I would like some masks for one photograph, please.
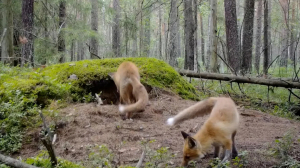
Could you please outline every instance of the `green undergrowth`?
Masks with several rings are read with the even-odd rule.
[[[238,104],[242,104],[245,108],[255,109],[270,113],[274,115],[291,119],[300,119],[296,114],[297,109],[300,110],[300,108],[296,108],[299,102],[298,98],[290,94],[290,93],[286,88],[278,87],[270,87],[268,92],[268,86],[253,84],[240,84],[234,83],[230,84],[230,82],[224,81],[220,82],[215,80],[196,79],[192,79],[192,84],[207,96],[211,96],[228,95],[232,97]],[[300,95],[300,89],[293,89],[293,91],[296,95]]]

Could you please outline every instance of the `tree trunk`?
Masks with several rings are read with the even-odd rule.
[[[6,29],[5,33],[4,31],[0,32],[0,33],[3,37],[2,46],[0,40],[1,50],[1,57],[2,55],[1,61],[3,61],[5,63],[9,63],[13,65],[13,62],[16,61],[14,57],[13,38],[13,13],[12,9],[13,3],[10,1],[12,0],[5,0],[3,1],[2,16],[2,24],[3,30]],[[4,33],[6,34],[1,34]]]
[[[71,52],[70,53],[71,57],[71,61],[75,61],[75,47],[76,49],[75,44],[75,40],[72,40],[71,45]]]
[[[28,63],[32,66],[34,66],[34,43],[33,34],[34,16],[34,0],[23,0],[22,3],[22,12],[23,32],[23,36],[25,39],[26,37],[28,42],[22,45],[22,47],[21,51],[22,55],[21,66],[23,66],[27,63]]]
[[[64,30],[66,23],[66,0],[65,2],[64,0],[60,2],[59,11],[59,27],[60,29],[58,37],[58,51],[61,55],[60,56],[59,62],[61,63],[65,62],[65,43]]]
[[[158,57],[162,60],[163,60],[162,49],[162,32],[161,34],[162,30],[162,10],[160,5],[159,7],[158,15],[159,19],[159,27],[158,29],[159,33],[158,31],[159,37],[158,52]],[[172,5],[174,2],[172,1],[175,1],[175,4],[177,0],[172,0],[171,3],[171,9],[170,9],[172,13]],[[172,14],[170,12],[170,21],[171,19]],[[171,62],[170,65],[172,65]]]
[[[289,57],[288,58],[289,52],[288,54],[289,44],[289,11],[288,13],[289,7],[289,0],[279,0],[279,2],[282,8],[283,14],[284,23],[283,23],[285,28],[284,28],[283,32],[284,36],[283,35],[284,41],[284,43],[282,57],[280,62],[280,66],[283,67],[287,67],[287,61]]]
[[[258,0],[258,6],[256,18],[257,18],[257,24],[256,39],[255,56],[255,67],[257,74],[259,74],[260,58],[261,52],[260,54],[261,44],[261,34],[262,18],[262,0]]]
[[[95,36],[91,37],[90,46],[90,55],[91,59],[98,59],[98,57],[94,55],[98,55],[98,43],[97,39],[98,29],[98,0],[90,0],[91,2],[92,7],[91,12],[91,29],[95,32]]]
[[[198,45],[197,41],[198,37],[198,30],[197,25],[198,24],[197,20],[198,22],[197,18],[198,14],[197,16],[198,13],[197,6],[198,8],[197,4],[197,0],[193,0],[193,4],[194,8],[193,10],[194,14],[194,71],[197,72],[198,72],[199,67],[197,66],[199,66],[198,61]]]
[[[210,70],[213,72],[217,72],[218,68],[217,59],[217,40],[218,42],[217,35],[217,0],[211,0],[211,10],[210,23],[209,38],[210,46],[209,50],[210,62]]]
[[[201,34],[201,55],[203,66],[206,66],[205,55],[205,47],[204,32],[202,15],[200,12],[200,20]]]
[[[177,58],[181,56],[179,54],[178,52],[179,44],[178,46],[179,38],[178,40],[179,29],[178,24],[179,20],[178,15],[177,0],[171,0],[171,4],[169,20],[169,33],[168,48],[168,52],[169,64],[174,67],[177,66]]]
[[[185,60],[184,69],[193,70],[194,70],[194,22],[192,9],[192,0],[185,0],[184,3],[184,30],[185,38]]]
[[[229,64],[233,69],[236,72],[234,73],[238,73],[240,69],[240,59],[241,61],[240,54],[240,50],[238,34],[237,27],[236,5],[236,1],[234,0],[225,0],[224,3],[225,9],[225,13],[226,33],[226,40],[227,44],[228,58]]]
[[[264,54],[263,69],[264,75],[267,75],[267,73],[269,62],[269,48],[268,44],[269,46],[268,39],[269,41],[268,32],[269,27],[268,22],[268,13],[269,15],[268,8],[269,10],[268,5],[268,0],[264,0]]]
[[[120,11],[119,0],[113,0],[113,8],[115,13],[113,26],[112,27],[112,48],[114,53],[114,57],[116,57],[120,56],[121,52],[120,54],[120,22],[119,24],[120,18]]]
[[[296,32],[294,30],[295,27],[293,26],[298,23],[295,22],[295,12],[296,0],[291,0],[292,2],[292,15],[290,23],[290,49],[289,54],[290,52],[290,58],[293,63],[294,63],[295,59],[295,40],[296,40],[295,36]]]
[[[151,7],[147,7],[147,8],[144,12],[144,27],[143,46],[143,56],[145,56],[149,57],[150,53],[149,55],[150,47],[150,43],[151,33],[150,35],[151,26],[150,21],[151,23]]]
[[[245,0],[245,10],[243,34],[242,54],[242,73],[245,74],[251,72],[252,60],[252,49],[253,33],[254,15],[254,7],[255,1],[251,0]]]

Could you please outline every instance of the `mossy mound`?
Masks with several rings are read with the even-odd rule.
[[[41,104],[47,104],[47,101],[51,99],[64,99],[68,97],[72,97],[74,101],[79,101],[88,98],[89,93],[99,93],[99,91],[104,91],[98,87],[104,84],[110,86],[115,85],[108,75],[109,72],[115,72],[120,64],[124,61],[132,61],[139,67],[141,76],[141,82],[146,85],[163,89],[179,94],[182,98],[198,100],[196,93],[195,88],[179,75],[171,66],[160,60],[153,58],[110,58],[112,59],[92,60],[86,60],[74,62],[70,62],[49,66],[44,69],[39,69],[35,70],[26,68],[14,68],[0,67],[0,102],[7,102],[15,92],[17,89],[27,98],[29,102]],[[72,80],[68,78],[74,74],[77,76],[78,80]]]

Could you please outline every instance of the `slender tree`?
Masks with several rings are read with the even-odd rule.
[[[206,65],[205,60],[205,44],[204,35],[203,20],[201,12],[199,17],[200,19],[200,25],[201,31],[200,29],[201,38],[200,36],[201,40],[201,56],[202,62],[204,66]]]
[[[91,14],[91,28],[94,32],[95,34],[96,35],[92,37],[90,43],[90,55],[91,59],[97,59],[99,58],[95,55],[98,55],[98,43],[97,39],[98,29],[98,0],[90,0],[91,2],[92,7]]]
[[[256,38],[255,37],[256,41],[255,56],[255,69],[258,74],[259,72],[260,58],[261,52],[260,54],[261,44],[261,32],[262,28],[261,30],[262,22],[262,9],[263,3],[262,5],[262,0],[258,0],[257,9],[257,16],[256,14],[257,21]]]
[[[179,49],[180,51],[179,46],[178,42],[179,42],[178,36],[179,32],[179,28],[178,24],[179,20],[178,15],[177,0],[171,0],[171,4],[169,20],[169,38],[168,51],[169,57],[168,55],[169,60],[169,64],[174,67],[177,66],[176,61],[179,56],[180,56]]]
[[[269,41],[268,32],[269,26],[268,21],[268,17],[269,13],[268,8],[269,10],[268,4],[268,0],[264,0],[264,54],[263,69],[264,75],[267,75],[267,68],[269,64],[269,46],[268,39]]]
[[[210,21],[209,38],[209,46],[210,46],[207,54],[210,56],[210,70],[213,72],[217,72],[217,41],[218,43],[217,34],[217,0],[211,0],[210,3],[211,10],[210,15]]]
[[[282,56],[280,63],[280,66],[285,67],[287,67],[287,61],[289,57],[289,51],[288,53],[289,45],[289,1],[291,0],[279,0],[279,2],[282,8],[283,17],[284,21],[283,40],[284,40]]]
[[[252,60],[252,50],[253,32],[254,13],[254,7],[255,1],[251,0],[245,0],[245,12],[243,34],[242,53],[242,72],[243,74],[251,72]]]
[[[197,20],[198,14],[198,3],[197,1],[199,0],[193,0],[193,4],[192,4],[194,8],[193,10],[194,14],[194,71],[198,72],[198,65],[199,67],[198,60],[198,24],[197,26],[198,22],[198,18]]]
[[[26,39],[27,42],[22,45],[21,52],[22,53],[21,66],[24,66],[26,62],[27,63],[28,63],[32,66],[34,66],[34,43],[33,34],[34,16],[34,0],[23,0],[22,3],[22,13],[23,31],[23,37],[21,38],[26,38],[27,40]]]
[[[236,6],[236,1],[234,0],[225,0],[224,2],[225,10],[225,14],[226,34],[226,40],[227,44],[228,58],[229,64],[233,69],[236,73],[238,73],[240,69],[240,49],[238,37],[237,25]]]
[[[113,0],[113,8],[115,13],[113,26],[112,27],[112,47],[114,54],[115,58],[116,57],[120,56],[121,52],[120,54],[120,22],[119,24],[120,20],[120,11],[119,0]]]
[[[143,37],[143,55],[145,56],[149,56],[150,48],[150,40],[151,36],[150,32],[151,28],[151,6],[146,6],[144,12],[144,20],[143,18],[144,24],[143,22],[144,26],[144,31],[142,39]]]
[[[194,23],[192,7],[192,0],[185,0],[184,3],[184,25],[185,51],[185,61],[184,68],[188,70],[194,70],[194,30]]]
[[[5,63],[13,63],[13,61],[16,61],[14,57],[13,42],[13,17],[12,4],[11,0],[4,0],[3,3],[2,20],[2,24],[3,30],[7,30],[0,33],[2,35],[3,35],[3,40],[1,46],[1,56],[2,56],[1,60]],[[3,32],[4,34],[2,34]],[[0,42],[1,44],[1,40]]]
[[[61,55],[60,56],[59,62],[61,63],[65,61],[65,36],[64,29],[66,25],[66,1],[62,0],[60,3],[59,8],[59,29],[58,42],[58,51]]]

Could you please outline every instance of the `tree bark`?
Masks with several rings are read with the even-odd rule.
[[[90,0],[91,2],[92,7],[91,12],[91,29],[94,31],[95,35],[96,36],[91,37],[90,46],[90,55],[91,59],[100,59],[94,55],[98,55],[98,43],[97,39],[98,29],[98,0]]]
[[[178,22],[179,22],[178,14],[177,1],[178,0],[171,0],[171,4],[169,20],[169,38],[168,52],[169,64],[174,67],[177,66],[177,58],[180,57],[179,48],[178,42],[179,42],[178,36],[179,32]],[[160,45],[159,47],[161,47]],[[161,42],[160,43],[161,45]]]
[[[19,168],[38,168],[35,166],[33,166],[22,162],[13,158],[5,156],[1,154],[0,155],[0,162],[3,163],[8,166]]]
[[[224,1],[225,13],[226,35],[227,49],[228,53],[228,57],[229,65],[232,67],[236,74],[237,73],[238,73],[240,69],[240,59],[241,61],[240,54],[240,48],[238,34],[237,25],[236,6],[236,1],[234,0],[226,0]]]
[[[158,14],[159,20],[159,26],[158,31],[159,37],[158,52],[158,57],[162,60],[163,60],[162,51],[162,10],[160,5],[159,8]],[[177,0],[172,0],[171,3],[171,9],[170,9],[172,13],[172,5],[174,2],[172,1],[175,1],[175,4]],[[171,17],[170,15],[170,20],[172,15],[170,12]],[[171,62],[170,65],[172,65]]]
[[[245,74],[251,72],[252,60],[252,49],[253,33],[254,11],[254,7],[255,1],[251,0],[245,0],[245,15],[243,33],[242,55],[242,73]]]
[[[198,21],[197,17],[198,11],[197,9],[198,5],[197,0],[193,0],[193,4],[194,10],[193,8],[194,16],[194,71],[197,72],[198,72],[199,67],[197,66],[199,66],[198,61],[198,40],[197,42],[198,36]]]
[[[268,39],[269,41],[268,32],[269,27],[268,22],[268,15],[269,13],[268,8],[269,10],[268,5],[268,0],[264,0],[264,54],[263,69],[264,75],[267,75],[267,73],[269,62],[269,48],[268,44],[269,46]]]
[[[261,44],[261,34],[262,18],[262,0],[258,0],[258,6],[256,18],[257,18],[257,24],[256,39],[255,56],[255,69],[257,73],[258,75],[259,73],[260,58],[261,52],[260,54]]]
[[[59,10],[59,27],[60,29],[58,37],[58,52],[60,53],[60,57],[59,62],[61,63],[65,62],[65,37],[64,37],[65,35],[64,30],[66,23],[66,1],[62,0],[60,3]]]
[[[28,42],[22,45],[21,51],[22,55],[21,66],[23,66],[27,63],[28,63],[32,66],[34,66],[34,43],[33,34],[34,16],[34,0],[23,0],[22,3],[22,12],[23,32],[23,37],[27,38],[27,40]]]
[[[211,23],[209,32],[210,36],[209,35],[210,49],[209,53],[210,59],[210,68],[211,72],[216,72],[218,71],[217,56],[217,41],[218,43],[217,34],[217,0],[211,0],[211,17],[210,15],[211,20],[210,21]]]
[[[184,3],[184,22],[185,46],[185,60],[184,69],[190,70],[194,70],[194,22],[192,9],[192,0],[185,0]]]
[[[287,61],[289,57],[288,58],[289,52],[288,54],[289,44],[289,10],[289,0],[279,0],[279,2],[281,6],[283,12],[284,26],[285,27],[283,31],[284,37],[283,35],[284,41],[284,43],[282,57],[280,62],[280,66],[283,67],[287,67]]]
[[[3,36],[1,47],[1,57],[2,55],[1,61],[3,61],[5,63],[9,63],[13,66],[13,62],[16,61],[14,57],[13,42],[13,13],[12,8],[13,2],[12,4],[11,0],[5,0],[3,1],[2,16],[2,24],[3,30],[6,29],[6,30],[5,34],[2,34],[5,31],[1,32],[2,36]],[[0,42],[1,44],[1,40]]]
[[[291,0],[292,2],[292,14],[290,24],[290,46],[289,50],[290,48],[289,54],[290,52],[290,58],[293,63],[294,63],[295,59],[296,58],[294,53],[295,47],[295,43],[296,37],[295,39],[296,32],[294,30],[295,26],[293,25],[298,24],[295,21],[295,12],[296,0]]]
[[[285,81],[278,79],[274,79],[254,78],[248,77],[229,75],[225,74],[213,73],[208,73],[204,72],[198,73],[190,71],[184,70],[179,71],[179,73],[180,75],[188,77],[200,78],[218,80],[227,81],[241,83],[247,83],[263,85],[278,87],[291,88],[295,88],[300,89],[300,84],[299,82]]]
[[[144,20],[143,18],[144,23],[142,24],[144,24],[143,43],[143,56],[145,56],[149,57],[150,53],[149,55],[150,49],[150,43],[151,33],[150,35],[151,26],[150,21],[151,23],[151,7],[147,7],[146,11],[145,9],[144,12]]]
[[[203,66],[206,66],[205,55],[205,46],[204,33],[203,22],[202,15],[200,12],[199,16],[200,15],[199,17],[200,21],[200,25],[201,31],[200,29],[201,39],[201,55]],[[202,3],[202,0],[201,1]]]
[[[120,56],[121,52],[120,54],[120,22],[119,24],[120,20],[120,11],[119,0],[113,0],[113,8],[115,13],[113,26],[112,27],[112,48],[114,53],[114,57],[116,57]]]

